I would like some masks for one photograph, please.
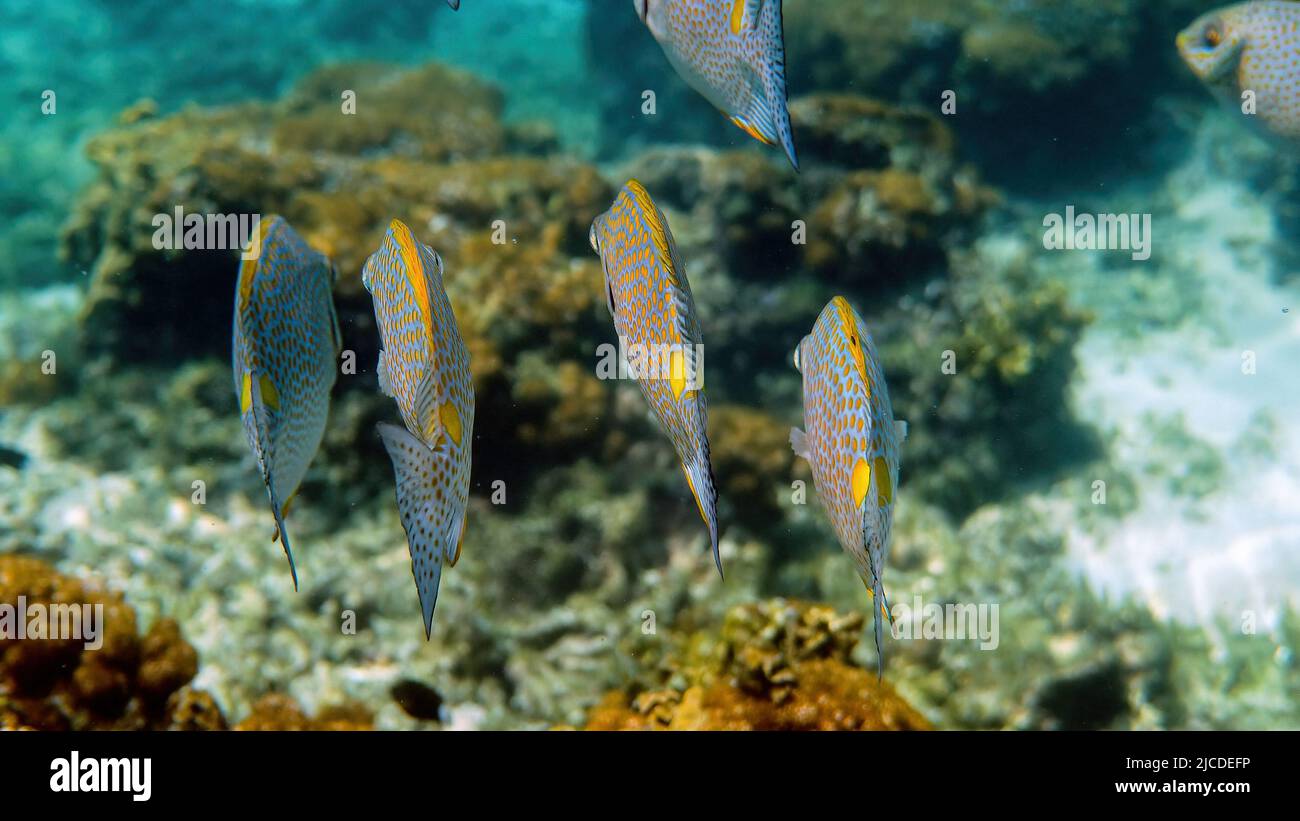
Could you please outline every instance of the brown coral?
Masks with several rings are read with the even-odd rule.
[[[255,703],[249,716],[236,725],[235,729],[241,731],[277,731],[368,730],[373,729],[373,718],[369,712],[359,705],[345,705],[323,709],[315,719],[307,716],[295,700],[283,694],[268,694]]]
[[[827,607],[776,600],[733,608],[726,615],[719,639],[695,637],[688,643],[684,660],[668,661],[671,678],[686,678],[686,685],[647,690],[633,697],[620,692],[610,694],[588,715],[588,730],[656,729],[693,730],[883,730],[928,729],[930,724],[874,673],[852,665],[851,655],[865,622],[859,614],[839,615]]]
[[[0,555],[0,603],[16,608],[21,600],[30,614],[37,607],[47,608],[53,629],[57,611],[61,635],[80,631],[86,638],[0,638],[0,693],[10,694],[0,705],[7,721],[45,729],[140,728],[163,726],[167,723],[165,704],[172,693],[190,681],[197,670],[197,655],[169,619],[156,623],[142,640],[137,633],[135,612],[118,594],[86,586],[73,578],[57,572],[39,559],[24,556]],[[102,608],[102,620],[98,620],[100,647],[88,647],[87,625],[81,623],[82,604]]]

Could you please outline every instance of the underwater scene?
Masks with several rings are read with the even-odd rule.
[[[1300,1],[1151,0],[3,0],[0,16],[0,556],[0,729],[905,730],[1300,729]]]

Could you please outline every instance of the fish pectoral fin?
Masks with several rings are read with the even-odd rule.
[[[811,462],[809,446],[807,437],[804,431],[796,427],[791,427],[789,435],[789,441],[793,451],[797,456]]]
[[[905,442],[907,438],[909,430],[909,426],[906,421],[896,420],[895,425],[896,434],[900,443]]]
[[[380,391],[385,395],[391,398],[396,398],[392,385],[388,370],[387,359],[388,353],[384,350],[380,350],[379,355],[377,369],[378,382]]]
[[[453,564],[459,557],[459,538],[454,544],[446,536],[448,522],[440,521],[447,515],[457,515],[451,507],[449,479],[451,467],[446,460],[405,429],[392,424],[380,423],[377,429],[393,464],[396,481],[396,495],[401,522],[406,533],[412,562],[412,571],[416,584],[423,616],[427,639],[431,636],[432,622],[443,566]],[[454,532],[463,535],[463,511],[459,511],[462,524],[455,525]]]

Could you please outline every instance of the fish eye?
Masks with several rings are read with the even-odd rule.
[[[1223,33],[1217,24],[1213,24],[1206,27],[1203,36],[1205,45],[1212,49],[1217,47],[1223,42]]]

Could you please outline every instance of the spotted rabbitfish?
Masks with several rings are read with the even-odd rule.
[[[610,210],[594,219],[589,238],[603,265],[607,306],[628,359],[640,360],[633,373],[656,417],[673,444],[687,482],[708,531],[716,566],[722,574],[718,540],[717,499],[707,436],[707,407],[703,378],[702,333],[684,265],[677,250],[666,219],[641,183],[631,179],[617,196]]]
[[[794,169],[799,169],[787,104],[782,0],[633,0],[637,13],[663,49],[673,67],[686,82],[728,116],[736,126],[766,145],[782,147]]]
[[[379,389],[396,400],[405,428],[381,422],[377,428],[394,466],[399,514],[407,537],[427,638],[430,634],[443,565],[454,566],[460,558],[469,494],[475,398],[470,370],[470,358],[443,284],[443,261],[433,249],[416,241],[407,225],[394,219],[379,250],[367,260],[361,281],[372,296],[382,344],[378,365]]]
[[[239,272],[233,318],[232,363],[236,391],[245,432],[265,485],[275,520],[275,536],[283,545],[296,589],[298,577],[284,518],[326,429],[330,393],[337,375],[335,361],[342,346],[332,296],[334,269],[326,257],[312,249],[280,216],[259,220],[255,240],[261,253],[246,255]]]
[[[1177,47],[1184,61],[1218,98],[1241,113],[1261,133],[1293,146],[1300,142],[1300,3],[1258,0],[1229,6],[1203,15],[1177,36]]]
[[[877,351],[861,317],[843,297],[836,297],[823,309],[811,333],[800,342],[794,354],[794,365],[802,375],[805,432],[794,427],[789,438],[795,453],[809,462],[815,485],[843,549],[851,555],[875,605],[874,631],[879,671],[883,674],[882,615],[892,620],[881,576],[888,551],[899,471],[899,446],[906,436],[906,423],[896,423]]]

